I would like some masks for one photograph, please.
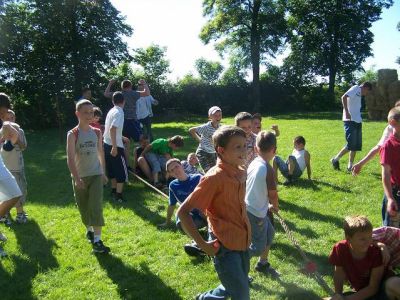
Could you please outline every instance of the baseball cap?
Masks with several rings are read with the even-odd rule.
[[[210,116],[216,112],[218,111],[222,111],[220,107],[216,106],[211,107],[208,111],[208,115]]]

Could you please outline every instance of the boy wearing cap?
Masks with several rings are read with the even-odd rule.
[[[206,172],[214,166],[216,165],[217,155],[212,140],[212,136],[216,130],[220,127],[220,123],[222,118],[222,111],[218,106],[214,106],[209,109],[208,114],[209,118],[209,122],[189,129],[189,132],[193,138],[199,142],[199,145],[196,152],[196,155],[203,170]]]

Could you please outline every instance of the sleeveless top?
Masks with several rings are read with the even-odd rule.
[[[78,134],[76,138],[75,149],[76,152],[75,157],[75,161],[78,173],[81,178],[84,177],[98,175],[102,175],[103,171],[98,156],[98,137],[95,131],[91,127],[88,131],[83,131],[78,128]],[[68,134],[74,134],[71,129]]]
[[[304,149],[299,151],[295,149],[293,149],[292,155],[295,157],[297,162],[299,166],[301,171],[304,171],[305,167],[306,169],[305,155],[305,151]]]

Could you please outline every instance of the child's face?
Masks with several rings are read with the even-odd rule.
[[[251,136],[250,135],[252,132],[252,120],[243,120],[238,122],[238,127],[239,127],[244,130],[247,136]]]
[[[100,117],[98,116],[94,116],[92,120],[92,123],[99,123],[100,119]]]
[[[181,147],[179,147],[173,143],[169,143],[169,145],[172,150],[176,150],[180,148]]]
[[[299,151],[304,149],[304,144],[300,143],[293,142],[294,148]]]
[[[139,142],[142,148],[144,148],[149,145],[150,142],[149,139],[141,139]]]
[[[244,137],[240,136],[234,136],[230,138],[230,139],[226,146],[227,147],[217,147],[217,151],[223,161],[233,166],[237,167],[245,164],[246,160],[247,150],[246,144],[246,140]]]
[[[372,243],[372,231],[366,231],[362,232],[357,232],[351,237],[346,237],[346,238],[350,245],[352,250],[357,253],[366,253],[369,247]]]
[[[93,105],[83,105],[76,113],[77,116],[80,122],[87,123],[91,123],[93,119]]]
[[[219,123],[221,121],[222,117],[222,113],[221,111],[217,111],[211,115],[210,114],[210,118],[211,122],[215,123]]]
[[[14,114],[7,112],[7,114],[5,116],[4,121],[6,121],[15,122],[15,118]]]
[[[189,164],[193,166],[197,165],[198,163],[198,159],[196,155],[191,155],[188,160]]]
[[[174,161],[168,165],[168,173],[173,177],[179,179],[177,180],[186,178],[186,175],[182,166],[180,163]]]
[[[252,122],[252,132],[256,134],[258,134],[261,130],[262,126],[261,128],[261,121],[258,119],[253,119]]]

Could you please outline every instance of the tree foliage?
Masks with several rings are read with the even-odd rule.
[[[332,96],[337,77],[350,77],[353,72],[361,69],[362,62],[373,53],[370,46],[373,41],[373,35],[370,29],[373,22],[379,19],[383,8],[388,8],[393,4],[393,0],[329,0],[325,1],[313,0],[288,0],[288,7],[290,15],[289,24],[292,32],[290,42],[292,51],[288,59],[288,65],[301,66],[300,70],[305,74],[309,74],[329,77],[329,91]]]
[[[195,61],[195,65],[196,69],[199,74],[200,78],[205,82],[211,84],[215,84],[218,80],[224,68],[220,62],[207,60],[204,58],[200,58]]]
[[[46,1],[42,0],[7,1],[0,16],[0,73],[5,81],[12,83],[13,94],[22,93],[29,99],[29,105],[36,108],[40,114],[42,126],[54,122],[54,104],[60,113],[60,101],[66,97],[74,98],[80,95],[82,86],[92,85],[98,82],[108,68],[114,66],[121,60],[129,58],[127,47],[121,37],[132,34],[132,29],[124,23],[124,19],[108,0],[91,1],[65,0]]]
[[[242,57],[245,64],[244,67],[251,65],[253,77],[253,93],[252,97],[255,109],[258,109],[260,105],[260,88],[259,84],[260,64],[269,56],[273,56],[281,50],[286,32],[285,8],[282,1],[278,0],[249,0],[245,1],[239,0],[203,0],[203,14],[209,19],[201,31],[200,36],[204,43],[208,43],[212,40],[217,41],[216,47],[221,53],[226,52],[234,52]]]

